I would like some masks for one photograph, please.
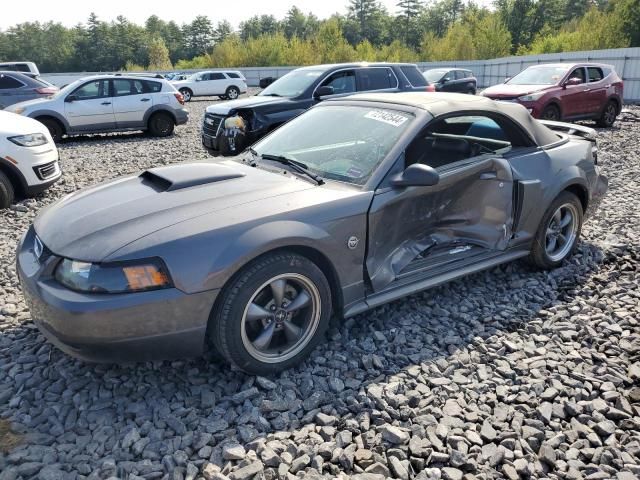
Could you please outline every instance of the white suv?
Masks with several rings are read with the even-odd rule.
[[[0,208],[7,208],[13,201],[16,193],[27,196],[32,196],[46,189],[60,178],[61,172],[58,163],[58,152],[49,132],[45,126],[35,120],[4,111],[0,111]]]
[[[186,102],[190,101],[192,97],[199,96],[217,96],[223,99],[236,99],[241,93],[246,93],[247,89],[246,79],[241,72],[237,71],[210,71],[200,72],[190,75],[187,79],[171,82],[174,87],[181,92]]]
[[[17,103],[5,109],[9,111],[33,118],[46,125],[55,141],[60,140],[63,135],[140,130],[148,130],[152,135],[162,137],[172,135],[175,126],[188,122],[188,113],[182,95],[165,79],[148,76],[134,75],[101,75],[90,77],[86,77],[69,84],[58,92],[47,98]]]

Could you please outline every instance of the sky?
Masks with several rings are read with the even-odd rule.
[[[49,21],[60,22],[67,26],[72,26],[80,22],[85,22],[91,12],[95,12],[100,19],[108,21],[122,15],[134,23],[143,24],[148,17],[154,14],[167,21],[174,20],[180,24],[190,22],[196,16],[200,14],[208,16],[215,22],[225,19],[237,27],[240,22],[254,15],[271,14],[281,20],[292,5],[296,5],[306,13],[311,12],[320,18],[325,18],[336,12],[345,13],[348,0],[241,0],[227,1],[215,0],[206,2],[194,0],[177,2],[166,0],[155,1],[143,0],[110,0],[102,2],[92,2],[73,0],[28,0],[28,8],[3,8],[0,17],[0,29],[5,29],[18,23],[30,21]],[[397,0],[380,0],[391,13],[395,13]]]

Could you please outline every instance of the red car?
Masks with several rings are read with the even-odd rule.
[[[588,63],[558,63],[530,66],[504,83],[487,88],[480,94],[492,99],[517,102],[525,106],[534,117],[548,120],[565,121],[588,119],[595,119],[600,127],[611,127],[622,108],[623,82],[611,65]]]

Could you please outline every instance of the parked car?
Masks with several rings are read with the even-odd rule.
[[[43,98],[50,96],[58,91],[58,88],[37,78],[34,74],[29,75],[10,71],[0,71],[0,110],[16,103],[34,99]]]
[[[597,170],[593,129],[551,122],[548,127],[531,117],[523,107],[459,93],[365,93],[321,103],[263,138],[243,155],[217,162],[185,163],[159,167],[70,195],[42,212],[18,245],[17,269],[32,317],[44,335],[66,352],[81,358],[108,362],[201,354],[209,341],[225,358],[246,372],[265,375],[292,366],[306,357],[320,339],[332,315],[348,317],[437,284],[527,255],[538,268],[555,268],[571,255],[580,235],[584,215],[594,211],[608,186]]]
[[[517,102],[525,106],[535,118],[569,121],[588,119],[596,119],[598,126],[611,127],[622,108],[623,90],[623,82],[611,65],[592,63],[557,63],[531,66],[509,79],[505,83],[488,88],[481,93],[485,96],[497,100]]]
[[[32,73],[36,75],[40,75],[39,69],[34,62],[0,62],[0,71],[14,71],[26,73]]]
[[[38,120],[47,126],[56,143],[65,135],[143,130],[160,137],[172,135],[175,126],[188,122],[188,112],[184,107],[182,95],[166,80],[140,76],[118,75],[101,75],[80,79],[70,84],[48,98],[14,104],[7,110]]]
[[[247,89],[246,79],[242,73],[237,71],[224,70],[226,71],[213,71],[199,72],[191,75],[184,80],[172,81],[173,86],[181,92],[186,102],[197,96],[217,96],[222,99],[236,99],[241,93],[246,93]]]
[[[469,70],[454,68],[437,68],[424,71],[423,74],[428,82],[434,85],[436,91],[465,93],[475,95],[477,87],[477,80],[473,73]]]
[[[15,195],[30,196],[40,193],[57,181],[61,177],[61,172],[58,162],[58,151],[46,127],[35,120],[4,111],[0,111],[0,208],[6,208],[13,202]]]
[[[277,80],[255,96],[230,102],[212,105],[207,108],[203,121],[202,136],[203,145],[211,155],[235,155],[267,133],[276,128],[320,101],[364,91],[424,91],[430,87],[415,64],[375,63],[346,63],[331,65],[320,65],[301,68],[292,71]]]

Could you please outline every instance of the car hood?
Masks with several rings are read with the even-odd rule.
[[[484,96],[488,96],[492,98],[511,98],[529,94],[550,89],[555,87],[555,85],[522,85],[500,84],[485,89],[482,93]]]
[[[250,97],[220,103],[212,105],[206,108],[207,113],[210,113],[218,115],[226,115],[235,110],[255,107],[268,104],[288,102],[290,100],[284,97],[262,96],[255,95]]]
[[[37,108],[42,106],[51,102],[51,98],[47,97],[41,97],[43,98],[38,98],[13,104],[3,110],[13,112],[20,107],[30,109],[28,108],[35,107]]]
[[[42,133],[48,135],[48,130],[43,124],[33,119],[10,112],[6,109],[0,111],[0,136],[14,136],[35,133]]]
[[[74,193],[53,204],[36,218],[34,227],[43,244],[56,255],[86,261],[99,262],[115,251],[144,236],[175,224],[204,215],[213,215],[256,202],[263,202],[269,198],[287,196],[316,186],[302,179],[247,166],[234,161],[202,162],[178,164],[150,169],[137,176],[128,176]]]

